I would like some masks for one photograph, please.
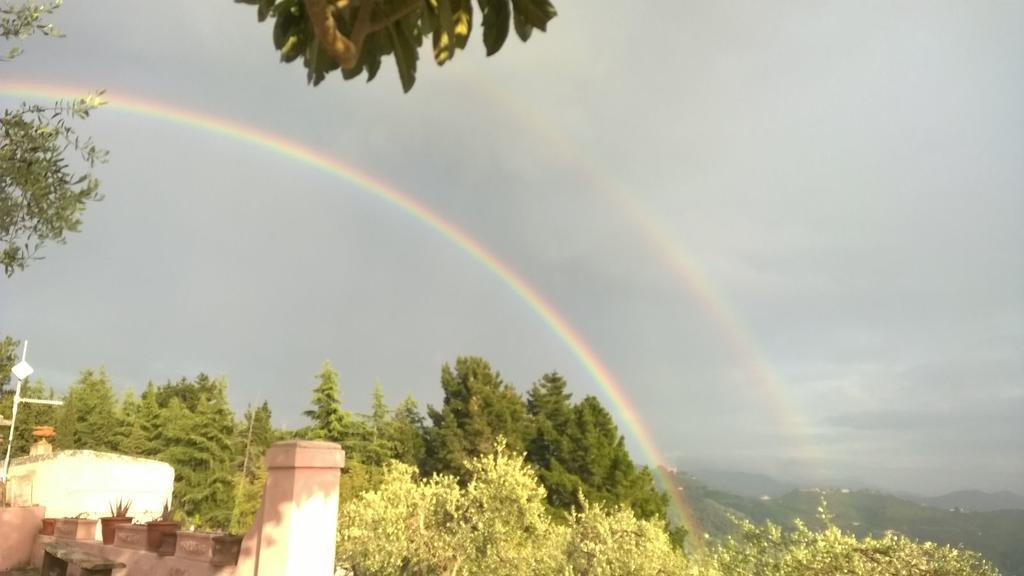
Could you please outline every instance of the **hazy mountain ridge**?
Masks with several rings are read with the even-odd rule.
[[[934,497],[927,497],[910,494],[897,494],[900,496],[923,505],[946,510],[957,509],[966,511],[985,512],[1004,510],[1024,510],[1024,496],[1009,491],[991,492],[972,490],[961,490]]]
[[[703,484],[709,487],[741,496],[755,498],[765,495],[773,497],[780,496],[798,488],[796,484],[777,480],[765,474],[741,472],[719,469],[699,469],[692,473]]]
[[[751,497],[735,494],[706,485],[694,475],[679,473],[677,477],[682,485],[688,503],[705,533],[713,539],[729,535],[736,527],[731,517],[748,519],[756,523],[769,521],[789,528],[797,518],[814,528],[820,528],[823,524],[818,518],[818,508],[824,500],[836,526],[860,536],[871,534],[878,535],[890,530],[898,531],[919,540],[964,547],[982,553],[1007,576],[1024,576],[1024,510],[970,511],[952,511],[924,505],[901,497],[872,490],[824,489],[795,489],[777,497],[766,495]],[[756,475],[741,475],[747,480]]]

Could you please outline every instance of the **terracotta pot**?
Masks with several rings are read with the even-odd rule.
[[[147,527],[144,525],[122,524],[115,526],[115,535],[114,546],[131,549],[140,550],[146,550],[147,546]]]
[[[55,518],[42,518],[42,527],[40,531],[40,535],[54,535],[57,519]]]
[[[104,545],[110,545],[114,543],[115,537],[115,527],[119,525],[132,523],[132,517],[105,517],[100,519],[101,527],[102,541]]]
[[[242,541],[242,536],[228,535],[219,535],[213,537],[213,551],[211,564],[215,566],[223,566],[236,565],[238,560]]]
[[[97,520],[93,519],[75,518],[64,518],[57,520],[54,533],[54,537],[72,540],[94,540],[95,536]]]
[[[153,552],[157,552],[161,548],[162,538],[165,533],[176,533],[179,527],[179,522],[154,520],[146,524],[147,528],[147,549]]]

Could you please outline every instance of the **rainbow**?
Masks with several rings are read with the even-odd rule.
[[[703,547],[703,532],[674,477],[668,470],[669,466],[620,383],[575,328],[524,278],[477,240],[410,195],[398,191],[382,180],[293,140],[228,120],[150,100],[114,93],[105,93],[104,98],[110,108],[218,135],[260,148],[338,177],[373,195],[429,227],[456,245],[497,277],[534,311],[547,326],[564,343],[611,400],[619,416],[624,422],[667,489],[670,508],[683,523],[693,537],[689,540],[698,548]],[[81,87],[43,84],[20,81],[8,81],[0,90],[0,95],[11,97],[55,100],[76,94],[83,95],[90,91]]]
[[[644,208],[634,196],[623,191],[589,159],[579,153],[579,147],[554,128],[555,124],[548,119],[541,110],[530,108],[521,100],[510,97],[508,93],[497,88],[498,82],[488,79],[489,72],[479,67],[468,72],[453,71],[453,76],[459,79],[470,89],[499,104],[502,110],[514,114],[516,127],[526,126],[531,133],[544,141],[544,150],[557,155],[565,165],[573,167],[579,177],[585,180],[589,188],[614,202],[674,278],[676,282],[698,302],[718,328],[722,336],[744,367],[747,375],[770,410],[783,434],[797,448],[799,460],[813,465],[823,461],[822,455],[810,438],[809,426],[781,380],[755,344],[751,329],[744,324],[695,259],[690,256],[670,231],[670,227],[650,210]],[[803,471],[814,475],[816,470]]]

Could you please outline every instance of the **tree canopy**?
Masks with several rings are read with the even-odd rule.
[[[321,438],[342,443],[348,457],[341,481],[337,548],[339,569],[361,575],[517,575],[521,574],[693,576],[897,576],[998,576],[998,571],[978,554],[961,549],[916,541],[892,532],[860,537],[837,528],[823,508],[813,526],[799,522],[787,529],[768,523],[757,526],[743,517],[730,519],[738,527],[727,536],[709,540],[707,549],[686,555],[677,534],[665,520],[666,498],[657,490],[648,470],[633,463],[610,413],[592,395],[575,402],[565,379],[555,372],[545,374],[522,396],[483,358],[464,357],[442,367],[440,381],[444,401],[425,418],[411,396],[393,406],[386,404],[383,385],[375,385],[367,414],[343,409],[339,374],[326,362],[312,384],[311,426],[296,430],[274,429],[269,403],[252,404],[237,418],[227,400],[227,381],[202,374],[158,384],[149,383],[137,397],[130,389],[116,396],[111,378],[104,369],[83,370],[64,396],[65,406],[23,406],[13,456],[25,455],[32,440],[30,426],[56,423],[58,447],[114,451],[166,461],[176,469],[174,504],[186,526],[243,533],[251,524],[259,506],[266,477],[265,452],[276,439]],[[15,357],[16,340],[0,340],[0,364],[10,365]],[[52,391],[34,379],[24,388],[34,397],[54,396]],[[10,389],[0,393],[0,408],[9,409]]]
[[[71,100],[62,100],[48,106],[25,103],[3,111],[0,117],[0,261],[7,277],[27,267],[45,245],[65,243],[67,234],[80,230],[83,213],[88,203],[100,200],[99,181],[91,172],[95,165],[106,160],[106,152],[95,145],[91,139],[79,136],[72,121],[86,119],[92,111],[103,104],[102,92]],[[0,4],[0,39],[15,44],[7,51],[7,61],[0,62],[0,66],[10,66],[21,50],[17,43],[37,33],[52,36],[62,35],[52,25],[42,21],[62,4],[56,0],[50,3],[25,2],[18,4]]]
[[[480,17],[474,18],[474,0],[235,0],[243,3],[257,6],[258,21],[273,19],[273,42],[283,62],[291,62],[301,58],[307,71],[307,80],[315,85],[323,81],[327,74],[339,68],[345,80],[356,78],[365,72],[368,82],[375,78],[385,56],[393,56],[403,90],[408,92],[415,83],[419,49],[426,38],[430,37],[435,63],[444,65],[467,45],[475,20],[482,29],[483,42],[488,56],[494,55],[503,47],[512,28],[523,42],[527,41],[535,30],[546,31],[548,22],[557,15],[555,8],[549,0],[476,0],[475,5]]]

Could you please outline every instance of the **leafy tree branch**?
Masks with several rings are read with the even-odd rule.
[[[464,49],[473,28],[474,10],[479,11],[484,45],[489,56],[499,52],[512,28],[524,43],[530,38],[534,29],[545,31],[549,21],[556,16],[556,10],[549,0],[235,0],[257,6],[258,20],[274,19],[273,39],[283,62],[293,62],[301,57],[307,70],[307,80],[315,85],[321,83],[328,73],[339,69],[344,79],[353,79],[366,72],[368,81],[374,79],[385,56],[393,55],[404,91],[411,90],[415,80],[419,49],[425,38],[431,38],[435,63],[442,65],[452,59],[458,51]]]
[[[106,161],[107,153],[95,145],[91,139],[80,137],[70,121],[87,119],[91,111],[103,105],[102,91],[77,99],[57,102],[50,106],[23,104],[3,111],[0,117],[0,261],[7,276],[26,268],[31,261],[37,259],[41,248],[50,243],[64,244],[67,232],[78,232],[87,203],[100,200],[99,181],[91,172],[95,165]],[[18,4],[0,3],[0,39],[17,43],[37,33],[49,36],[63,36],[52,24],[42,21],[61,6],[61,0],[45,3],[28,1]],[[8,61],[22,52],[15,46],[8,51]]]

